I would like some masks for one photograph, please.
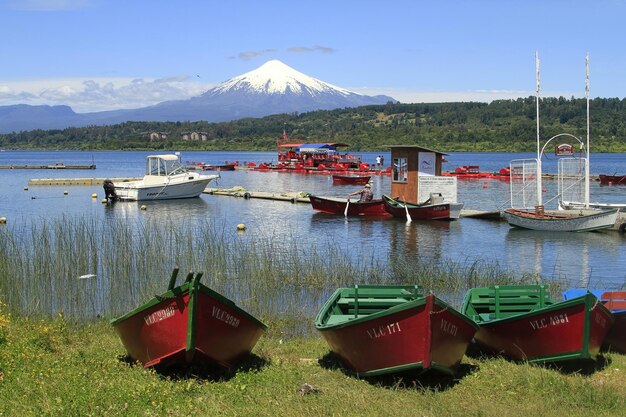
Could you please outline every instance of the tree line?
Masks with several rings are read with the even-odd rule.
[[[0,149],[154,150],[163,149],[192,150],[274,150],[284,130],[293,142],[340,142],[349,144],[352,151],[385,151],[388,145],[417,145],[445,152],[476,151],[533,151],[536,141],[536,111],[535,96],[510,100],[496,100],[490,103],[467,102],[441,103],[391,103],[350,108],[276,115],[217,123],[200,122],[128,122],[116,125],[79,127],[59,130],[34,130],[0,135]],[[626,152],[626,99],[610,98],[591,99],[590,133],[592,152]],[[586,99],[557,97],[541,99],[540,122],[541,137],[545,140],[559,133],[570,133],[584,140],[586,136]],[[184,133],[201,132],[203,140],[183,140]],[[151,132],[163,133],[166,138],[150,139]]]

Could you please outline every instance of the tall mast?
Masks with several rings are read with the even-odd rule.
[[[590,189],[590,146],[590,113],[589,90],[589,54],[587,51],[586,58],[586,86],[585,90],[586,98],[586,112],[587,124],[586,151],[586,155],[585,196],[585,207],[589,209]]]
[[[542,175],[540,141],[539,111],[540,89],[540,63],[539,58],[538,51],[536,51],[536,121],[537,143],[537,170],[536,174],[537,178],[536,180],[537,186],[537,206],[542,206]]]

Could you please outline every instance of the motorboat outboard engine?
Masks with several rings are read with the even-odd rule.
[[[112,202],[118,201],[120,200],[115,191],[115,187],[113,182],[109,179],[105,179],[103,183],[103,187],[105,194],[105,198],[111,201]]]

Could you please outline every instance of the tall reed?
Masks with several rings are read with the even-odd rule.
[[[110,318],[125,313],[156,294],[163,292],[172,268],[180,265],[182,276],[188,270],[205,272],[203,282],[266,321],[283,323],[283,332],[300,332],[309,328],[313,317],[330,293],[338,287],[358,284],[419,284],[426,290],[432,290],[457,307],[465,290],[474,286],[539,281],[537,276],[517,276],[495,265],[475,261],[464,264],[447,261],[438,263],[403,257],[378,259],[356,247],[348,249],[336,244],[319,244],[294,237],[288,239],[267,235],[238,234],[226,231],[220,221],[166,222],[109,218],[102,222],[87,217],[79,218],[62,218],[34,220],[29,226],[0,228],[0,296],[16,314],[53,315],[59,313],[77,320],[89,320],[99,316]]]

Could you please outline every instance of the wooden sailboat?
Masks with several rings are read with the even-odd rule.
[[[514,199],[514,186],[516,179],[522,178],[525,193],[527,185],[536,183],[536,204],[534,208],[524,207],[513,207],[504,211],[503,215],[510,225],[514,227],[543,231],[567,231],[572,232],[591,231],[609,228],[613,226],[617,220],[618,210],[613,208],[601,211],[589,211],[583,210],[564,212],[557,214],[550,214],[545,212],[542,200],[542,179],[541,158],[546,147],[552,140],[562,136],[566,136],[576,139],[583,149],[584,145],[581,140],[570,134],[560,134],[551,138],[541,147],[539,123],[540,80],[539,71],[539,57],[536,53],[536,89],[537,155],[536,160],[512,161],[511,166],[511,202],[513,206]],[[587,137],[585,165],[585,209],[589,209],[589,110],[588,87],[588,54],[586,58],[587,78],[586,88],[587,104]],[[535,167],[534,172],[526,167]]]

